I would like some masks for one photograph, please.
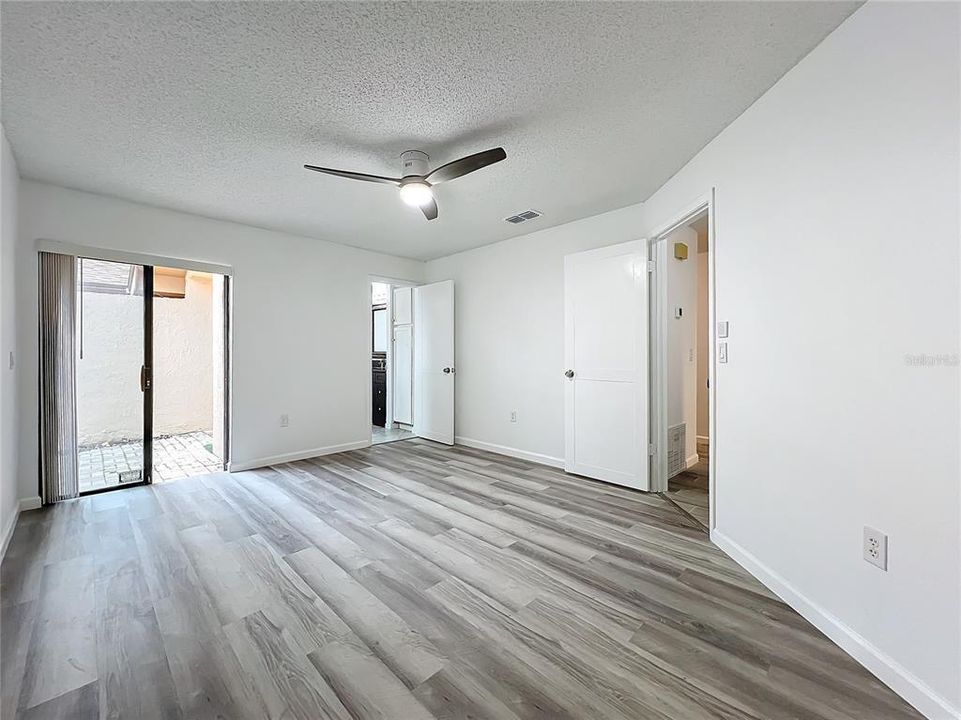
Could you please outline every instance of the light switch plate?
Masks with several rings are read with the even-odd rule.
[[[728,344],[725,342],[720,342],[718,348],[718,363],[728,363]]]
[[[720,338],[727,338],[729,330],[729,325],[728,321],[719,321],[717,324],[717,336]]]

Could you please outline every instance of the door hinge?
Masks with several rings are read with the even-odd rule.
[[[649,457],[650,456],[654,456],[656,453],[656,445],[653,443],[649,443],[648,450]]]
[[[656,263],[654,259],[650,259],[648,260],[647,261],[647,270],[649,273],[654,271]]]

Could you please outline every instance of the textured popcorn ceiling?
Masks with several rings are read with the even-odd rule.
[[[653,192],[855,9],[858,3],[396,3],[3,2],[2,7],[2,119],[24,177],[214,217],[229,219],[415,258],[433,258],[640,201]],[[428,223],[417,210],[402,205],[394,188],[324,176],[301,169],[305,163],[397,176],[401,151],[416,148],[430,153],[432,166],[499,144],[507,150],[508,160],[438,188],[439,220]],[[502,219],[531,207],[545,217],[516,227]]]

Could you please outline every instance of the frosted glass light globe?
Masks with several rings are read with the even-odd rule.
[[[399,190],[401,198],[407,205],[415,207],[422,207],[430,203],[433,199],[433,195],[429,184],[418,182],[413,182],[402,185]]]

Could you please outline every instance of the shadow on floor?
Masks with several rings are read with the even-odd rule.
[[[701,461],[687,470],[670,479],[668,490],[664,495],[681,509],[697,521],[705,530],[709,530],[709,484],[708,461]]]
[[[415,437],[411,431],[401,428],[388,428],[377,426],[372,426],[372,444],[376,445],[386,443],[409,439]]]

